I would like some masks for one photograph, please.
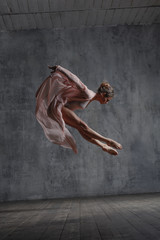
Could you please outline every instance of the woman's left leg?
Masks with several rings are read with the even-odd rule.
[[[98,140],[93,138],[89,138],[88,135],[87,135],[82,131],[79,129],[77,129],[82,136],[82,137],[88,141],[101,147],[103,151],[105,151],[113,155],[118,155],[118,152],[114,149],[106,144],[101,142],[101,141]]]
[[[86,136],[90,139],[94,139],[99,140],[105,142],[108,146],[113,147],[117,149],[122,149],[122,145],[113,140],[105,137],[99,134],[95,131],[93,129],[89,128],[87,124],[80,119],[73,111],[65,107],[63,107],[62,110],[62,114],[64,119],[66,123],[67,124],[75,128],[81,133]]]

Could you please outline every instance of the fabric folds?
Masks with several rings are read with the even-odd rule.
[[[41,84],[36,93],[36,108],[35,113],[38,121],[42,127],[45,135],[48,139],[50,141],[54,143],[62,146],[66,148],[71,148],[77,154],[77,148],[75,140],[67,128],[63,119],[61,110],[63,106],[67,107],[74,111],[74,110],[79,109],[84,109],[92,98],[94,97],[95,93],[87,88],[80,80],[78,77],[66,69],[60,66],[57,66],[56,71],[52,72],[50,76],[47,77],[45,81]],[[49,115],[50,110],[52,113],[52,119]]]

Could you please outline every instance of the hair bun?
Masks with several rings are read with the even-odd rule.
[[[98,89],[98,93],[106,93],[106,96],[109,97],[113,97],[114,95],[114,90],[113,89],[108,82],[102,82],[102,83]]]

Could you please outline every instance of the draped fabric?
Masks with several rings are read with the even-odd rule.
[[[66,69],[60,66],[57,66],[56,71],[52,72],[50,76],[47,77],[45,81],[41,84],[36,93],[36,108],[35,113],[38,121],[42,127],[45,135],[48,139],[50,141],[56,144],[58,144],[66,148],[71,148],[77,154],[77,148],[75,140],[67,128],[63,119],[61,110],[63,106],[67,107],[74,111],[74,110],[79,109],[84,109],[92,98],[95,96],[95,93],[87,88],[80,80],[78,77]],[[52,119],[49,115],[49,109],[52,113]]]

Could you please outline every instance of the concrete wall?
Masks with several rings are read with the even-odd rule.
[[[1,136],[0,145],[0,200],[32,199],[98,195],[155,192],[160,191],[160,88],[160,30],[159,25],[150,26],[99,28],[61,30],[51,31],[27,31],[4,33],[0,33],[0,115]],[[92,102],[84,111],[78,110],[77,114],[91,127],[100,133],[118,141],[123,145],[123,149],[116,158],[104,152],[98,147],[84,140],[75,129],[70,129],[77,142],[78,148],[78,156],[70,150],[53,144],[46,139],[42,129],[35,117],[35,91],[50,72],[47,67],[48,64],[59,64],[67,68],[77,75],[91,89],[95,91],[103,80],[108,80],[115,89],[115,98],[107,105],[101,105],[97,102]]]

